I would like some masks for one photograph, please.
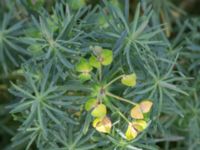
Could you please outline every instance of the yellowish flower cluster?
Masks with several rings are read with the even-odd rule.
[[[138,104],[132,108],[130,113],[132,118],[135,119],[134,121],[129,123],[128,128],[126,132],[126,136],[127,140],[131,140],[135,138],[139,133],[146,129],[147,125],[146,118],[145,120],[145,115],[149,113],[153,104],[152,102],[148,100],[145,100],[143,101],[139,104]]]
[[[109,100],[109,97],[134,105],[130,112],[130,115],[133,119],[133,121],[129,121],[123,114],[120,110],[119,114],[127,121],[127,125],[128,125],[125,135],[127,140],[131,140],[137,137],[138,134],[147,128],[148,124],[148,115],[152,107],[153,103],[149,100],[145,100],[138,104],[126,99],[113,94],[108,91],[108,87],[114,83],[116,81],[120,79],[122,84],[129,87],[135,87],[137,82],[136,83],[137,78],[136,74],[132,73],[127,75],[121,75],[117,77],[108,83],[102,82],[102,66],[106,66],[111,64],[113,60],[113,55],[112,51],[107,49],[103,49],[100,47],[94,47],[93,51],[93,55],[91,55],[89,59],[82,58],[76,66],[76,70],[80,73],[79,75],[79,79],[84,82],[85,81],[92,79],[91,73],[94,67],[95,68],[99,71],[99,79],[98,83],[101,83],[94,86],[92,94],[85,104],[85,110],[91,113],[91,114],[94,118],[92,125],[98,131],[104,133],[110,133],[112,128],[112,123],[110,119],[107,115],[107,107],[108,107],[112,110],[109,106],[107,106],[106,100],[110,101]],[[115,108],[114,105],[113,108]]]

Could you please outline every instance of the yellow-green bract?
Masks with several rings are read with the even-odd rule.
[[[123,75],[122,80],[121,78],[121,83],[127,86],[134,87],[136,85],[136,81],[137,77],[135,73],[128,75]]]
[[[103,117],[106,115],[107,111],[106,106],[104,104],[100,104],[96,106],[91,113],[92,116],[95,117],[100,117],[98,118]]]

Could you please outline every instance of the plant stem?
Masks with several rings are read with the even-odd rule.
[[[118,114],[128,123],[130,123],[130,122],[120,111],[116,108]]]
[[[111,103],[109,103],[109,106],[113,109],[115,109],[118,114],[127,122],[129,123],[130,121],[122,114],[120,110]]]
[[[109,92],[108,92],[105,94],[109,96],[117,99],[131,104],[133,105],[137,105],[138,104],[130,101],[130,100],[120,97]]]
[[[105,88],[109,86],[116,81],[122,77],[124,76],[122,75],[121,75],[117,77],[112,80],[107,84],[103,87]]]
[[[101,82],[102,78],[102,65],[100,63],[100,68],[98,69],[99,71],[99,79]]]

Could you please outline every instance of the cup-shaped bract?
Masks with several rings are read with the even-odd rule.
[[[127,140],[131,140],[135,139],[138,134],[137,130],[133,127],[132,123],[129,123],[128,127],[125,134]]]
[[[102,61],[101,59],[102,66],[103,65],[105,65],[106,66],[111,64],[113,60],[113,55],[112,51],[107,49],[103,49],[101,56]]]
[[[92,67],[86,59],[82,58],[81,59],[78,64],[77,64],[75,69],[77,70],[75,71],[82,73],[79,75],[79,79],[82,81],[90,80],[91,79],[91,75],[90,72],[92,71]]]
[[[89,61],[90,65],[96,68],[100,68],[101,66],[101,64],[93,54],[89,59]]]
[[[92,66],[96,68],[100,68],[102,66],[100,65],[106,66],[111,64],[113,60],[113,52],[110,50],[106,49],[102,49],[98,48],[94,53],[95,53],[95,57],[93,54],[90,58],[89,61],[91,65]]]
[[[86,81],[91,79],[91,75],[88,73],[82,73],[79,75],[79,79],[82,81]]]
[[[140,107],[140,105],[137,105],[132,108],[130,114],[131,112],[131,117],[135,119],[144,119],[144,116],[142,111]]]
[[[149,100],[144,100],[140,103],[140,107],[143,113],[147,113],[151,110],[153,103]]]
[[[93,127],[98,131],[104,133],[110,133],[112,127],[112,123],[110,119],[106,116],[102,118],[96,118],[93,122]]]
[[[144,119],[144,114],[145,114],[149,113],[152,107],[153,103],[149,100],[145,100],[143,101],[137,105],[135,106],[131,109],[131,117],[135,119]]]
[[[124,75],[122,76],[121,83],[125,85],[130,87],[134,87],[136,84],[137,77],[135,73],[127,75]]]
[[[82,58],[81,58],[79,62],[76,66],[76,71],[79,72],[84,73],[88,73],[92,71],[92,67],[86,59]]]
[[[103,104],[99,104],[92,110],[91,115],[94,117],[100,118],[106,116],[107,110],[106,106]]]
[[[132,126],[139,132],[141,132],[146,129],[147,125],[147,122],[143,120],[136,120],[132,122]]]
[[[98,104],[98,100],[94,98],[90,99],[85,103],[85,110],[89,111],[96,107]]]

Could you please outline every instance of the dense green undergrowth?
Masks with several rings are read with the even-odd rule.
[[[149,0],[105,0],[101,1],[95,0],[48,0],[0,0],[0,7],[0,142],[0,149],[5,150],[52,150],[142,150],[156,150],[160,149],[167,150],[199,150],[200,144],[200,19],[198,10],[199,2],[195,1]]]

